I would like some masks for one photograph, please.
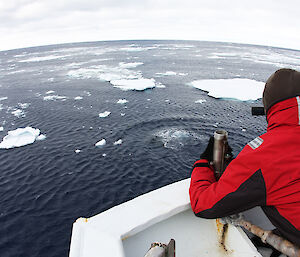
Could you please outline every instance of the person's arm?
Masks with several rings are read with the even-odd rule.
[[[218,218],[234,214],[251,208],[259,205],[264,206],[266,202],[266,189],[264,179],[257,160],[257,154],[247,145],[240,154],[229,165],[218,182],[215,179],[213,169],[208,165],[208,161],[204,160],[200,160],[196,162],[193,168],[189,193],[190,193],[191,206],[196,216],[207,218]]]

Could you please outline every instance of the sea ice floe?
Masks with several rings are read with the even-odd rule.
[[[125,91],[130,90],[143,91],[147,89],[150,89],[155,88],[155,80],[153,79],[147,79],[141,78],[143,79],[129,79],[113,80],[109,82],[113,85],[113,86]]]
[[[45,96],[43,99],[46,101],[51,101],[49,100],[53,101],[60,100],[64,101],[68,98],[66,96],[52,95],[48,96]]]
[[[105,145],[106,145],[106,140],[104,139],[102,139],[96,143],[95,146],[97,147],[101,147]]]
[[[88,95],[86,96],[91,96],[91,93],[88,91],[84,91],[84,94]]]
[[[40,136],[40,131],[41,130],[30,127],[26,127],[24,128],[20,128],[8,132],[8,135],[5,136],[0,144],[0,148],[3,149],[7,149],[24,146],[30,144],[34,143],[37,138],[42,136],[41,134]]]
[[[102,118],[108,117],[111,113],[112,112],[106,111],[102,113],[99,113],[99,117]]]
[[[130,68],[134,68],[138,66],[145,64],[141,62],[136,62],[128,63],[120,62],[119,65],[121,68],[126,68],[126,69]]]
[[[128,101],[125,99],[120,99],[116,102],[119,104],[126,104]]]
[[[19,118],[21,117],[25,117],[25,115],[24,111],[20,109],[17,109],[11,112],[14,116],[15,116]]]
[[[195,103],[199,103],[201,104],[207,101],[204,99],[198,99],[200,100],[196,100]]]
[[[40,134],[36,139],[36,140],[41,141],[46,139],[46,135],[42,134]]]
[[[134,46],[130,46],[128,47],[120,48],[121,51],[136,52],[145,51],[157,48],[158,47],[152,46],[154,47],[144,47]]]
[[[84,98],[80,96],[78,96],[73,99],[75,100],[82,100]]]
[[[0,97],[0,101],[7,100],[9,98],[7,97]]]
[[[279,52],[274,52],[273,50],[265,49],[256,49],[258,48],[249,49],[248,47],[246,52],[242,47],[241,50],[230,53],[223,52],[219,52],[211,53],[209,57],[210,58],[218,59],[231,58],[236,58],[244,60],[251,61],[256,63],[269,64],[279,68],[288,68],[299,69],[300,65],[300,61],[298,57],[295,53],[291,51],[289,55],[286,51],[284,54]]]
[[[76,153],[80,153],[82,151],[80,149],[76,149],[75,152]]]
[[[196,47],[194,46],[196,45],[181,44],[171,44],[170,47],[174,47],[176,49],[188,49]]]
[[[67,57],[67,56],[64,55],[64,56],[49,55],[49,56],[34,57],[22,60],[17,61],[20,62],[38,62],[52,60],[59,59]]]
[[[142,91],[146,89],[155,87],[155,79],[149,79],[143,78],[141,71],[137,71],[129,69],[141,65],[144,63],[120,63],[117,67],[113,66],[101,65],[94,65],[87,68],[82,68],[74,70],[70,70],[68,73],[68,76],[79,79],[97,79],[101,81],[106,81],[111,83],[115,87],[119,88],[123,90],[133,90]]]
[[[162,76],[173,76],[177,75],[177,73],[173,71],[167,71],[164,73],[156,73],[157,75]]]
[[[166,86],[160,83],[157,83],[156,86],[156,88],[166,88]]]
[[[86,68],[81,68],[76,70],[72,70],[68,72],[68,76],[79,79],[97,79],[103,81],[107,81],[123,79],[129,79],[140,78],[142,77],[141,72],[137,71],[131,70],[117,66],[118,67],[103,65],[96,65]]]
[[[51,90],[50,90],[45,93],[47,94],[52,94],[56,92],[52,90]]]
[[[0,132],[4,131],[4,127],[0,127]]]
[[[121,140],[123,139],[120,139],[116,141],[112,144],[115,145],[121,145],[123,141]]]
[[[238,78],[234,79],[227,79],[205,80],[200,80],[194,81],[188,84],[198,89],[208,92],[208,95],[217,98],[234,99],[243,101],[256,100],[262,97],[262,95],[264,88],[265,83],[257,81],[248,79],[243,79]]]
[[[19,107],[23,109],[25,109],[29,107],[30,105],[30,103],[18,103]]]

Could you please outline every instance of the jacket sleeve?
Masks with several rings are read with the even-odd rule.
[[[196,162],[193,168],[190,187],[189,191],[190,195],[191,206],[196,216],[207,218],[219,218],[234,214],[251,208],[257,206],[264,206],[266,203],[266,187],[262,173],[259,167],[259,163],[256,152],[247,145],[243,150],[228,166],[218,182],[215,179],[213,169],[208,164],[207,160],[200,160]]]

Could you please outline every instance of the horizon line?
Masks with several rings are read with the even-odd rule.
[[[232,42],[226,41],[217,41],[207,40],[185,39],[120,39],[114,40],[116,39],[112,40],[107,40],[83,41],[65,42],[49,44],[28,46],[17,48],[6,49],[0,50],[0,54],[2,52],[16,51],[25,49],[38,48],[48,47],[55,46],[71,45],[78,44],[90,44],[95,43],[116,42],[124,42],[129,41],[127,42],[147,41],[166,41],[197,42],[217,43],[228,44],[243,45],[247,46],[266,47],[281,49],[285,50],[300,51],[300,49],[288,48],[289,47],[276,46],[251,43]]]

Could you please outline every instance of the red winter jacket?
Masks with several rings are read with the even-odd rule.
[[[226,216],[241,212],[256,206],[261,206],[264,211],[279,233],[284,237],[300,247],[300,100],[299,96],[278,103],[271,107],[267,114],[268,125],[267,132],[261,136],[248,143],[236,158],[231,162],[218,182],[216,182],[213,171],[206,160],[197,160],[194,166],[191,178],[190,191],[189,190],[192,209],[197,216],[205,218],[217,218]]]

